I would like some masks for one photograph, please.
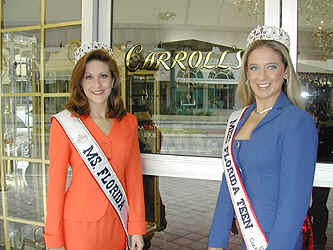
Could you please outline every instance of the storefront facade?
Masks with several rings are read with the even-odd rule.
[[[129,112],[134,113],[139,121],[140,144],[145,174],[155,176],[167,176],[211,180],[220,180],[222,175],[220,156],[226,122],[229,114],[240,107],[235,94],[239,78],[239,52],[245,48],[247,34],[257,24],[280,25],[291,34],[291,53],[304,89],[302,96],[306,99],[308,111],[312,112],[318,121],[320,140],[314,186],[332,186],[333,166],[333,31],[332,8],[330,1],[254,0],[249,7],[236,0],[218,0],[206,1],[194,0],[178,1],[174,0],[166,1],[147,0],[143,1],[79,0],[66,1],[36,0],[31,1],[11,0],[0,0],[1,34],[1,69],[0,142],[1,181],[0,226],[0,245],[7,249],[22,249],[23,244],[33,249],[45,249],[42,235],[46,213],[46,200],[48,177],[48,143],[51,115],[62,110],[69,95],[69,82],[73,63],[72,52],[83,41],[99,40],[112,45],[122,75],[122,94]],[[155,189],[159,179],[154,179]]]

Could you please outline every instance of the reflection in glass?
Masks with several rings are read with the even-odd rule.
[[[238,70],[206,70],[204,69],[185,72],[177,68],[172,72],[164,73],[162,78],[157,71],[147,71],[132,73],[128,75],[127,79],[126,92],[128,111],[136,115],[138,119],[139,127],[139,136],[140,148],[142,153],[155,153],[184,155],[219,156],[222,145],[226,123],[229,116],[232,111],[239,108],[235,97],[235,93],[237,86]]]
[[[200,0],[184,1],[171,0],[167,1],[155,0],[151,0],[136,2],[130,0],[114,1],[114,25],[113,44],[120,47],[121,44],[128,45],[140,42],[148,49],[156,48],[160,42],[180,41],[190,39],[195,39],[210,43],[216,43],[229,46],[235,45],[244,49],[248,32],[256,25],[264,23],[264,4],[258,6],[256,15],[249,15],[247,6],[235,6],[232,1],[216,1],[208,3]]]
[[[58,1],[50,0],[46,0],[46,24],[55,23],[70,21],[76,21],[81,19],[81,0],[70,0],[72,1],[64,0],[56,0]]]
[[[53,29],[46,30],[46,37],[45,60],[45,87],[44,91],[47,93],[64,93],[69,92],[69,86],[71,75],[74,65],[74,61],[73,54],[76,48],[80,45],[80,41],[81,31],[80,26],[73,26],[69,27]]]
[[[5,238],[4,231],[3,220],[0,220],[0,249],[4,249],[5,245]]]
[[[45,105],[44,110],[45,108],[45,154],[46,152],[45,158],[48,159],[49,159],[48,153],[49,147],[49,138],[51,123],[51,116],[63,110],[65,105],[67,102],[67,97],[49,97],[51,98],[46,98],[44,99]]]
[[[2,130],[4,141],[4,156],[10,156],[31,158],[36,158],[40,157],[41,147],[41,137],[40,114],[40,97],[22,96],[16,96],[14,97],[2,97],[2,109],[3,113],[2,118]]]
[[[318,152],[317,156],[318,162],[333,162],[333,74],[315,73],[299,73],[301,81],[304,86],[304,91],[302,94],[306,99],[306,107],[307,111],[311,113],[315,120],[318,131],[319,139]]]
[[[3,5],[3,12],[4,18],[3,22],[4,24],[4,28],[10,28],[23,26],[40,25],[41,4],[41,0],[31,0],[27,1],[17,0],[9,0],[5,1],[2,1]]]
[[[42,193],[43,195],[42,176],[42,169],[40,164],[29,162],[24,161],[20,161],[7,160],[5,163],[5,170],[6,174],[5,179],[7,191],[6,192],[8,216],[19,218],[35,221],[39,221],[42,222],[44,218]]]
[[[36,225],[32,225],[13,222],[9,222],[8,225],[9,229],[9,235],[11,247],[11,249],[36,249],[41,250],[46,249],[44,240],[43,236],[44,232],[44,228]]]
[[[333,70],[333,27],[332,23],[333,9],[333,2],[329,0],[321,1],[316,1],[300,0],[298,12],[298,43],[297,48],[298,56],[297,67],[301,81],[304,87],[304,91],[302,94],[306,99],[306,108],[314,117],[318,131],[319,139],[317,158],[318,162],[322,162],[333,163]]]
[[[3,65],[2,78],[2,83],[1,88],[3,93],[40,92],[39,70],[40,60],[40,31],[21,31],[23,32],[3,33],[2,61]]]
[[[129,66],[133,66],[143,64],[150,65],[145,72],[127,72],[126,83],[126,102],[128,111],[133,113],[138,117],[141,152],[150,153],[207,156],[220,157],[227,119],[232,111],[241,108],[235,94],[239,79],[238,60],[234,53],[246,47],[246,38],[249,31],[258,24],[264,24],[264,4],[256,5],[256,14],[250,13],[248,8],[243,8],[234,1],[216,1],[214,5],[200,0],[186,1],[171,0],[167,1],[147,1],[135,2],[128,0],[114,2],[114,28],[113,41],[114,47],[129,51],[137,42],[143,45],[142,53],[129,58]],[[150,52],[169,51],[170,58],[158,64],[152,60],[146,59]],[[150,71],[156,66],[157,71]]]

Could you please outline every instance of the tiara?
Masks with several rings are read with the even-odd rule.
[[[290,39],[288,33],[281,28],[280,28],[273,26],[258,25],[256,28],[251,31],[247,39],[247,48],[253,42],[257,40],[273,40],[281,43],[286,46],[289,51],[290,45]]]
[[[86,55],[92,51],[100,49],[101,49],[105,50],[111,57],[113,54],[113,53],[112,49],[108,46],[99,41],[94,41],[92,42],[88,42],[82,43],[80,47],[78,47],[74,53],[74,57],[75,65],[79,60],[79,59]]]

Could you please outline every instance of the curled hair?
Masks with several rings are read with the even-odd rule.
[[[89,61],[96,60],[103,62],[107,64],[111,73],[113,80],[113,87],[110,95],[108,98],[108,110],[106,114],[106,118],[115,118],[122,119],[126,112],[123,102],[120,95],[120,90],[121,86],[120,75],[118,67],[115,61],[106,51],[102,49],[98,49],[91,52],[81,58],[76,64],[72,72],[71,81],[70,83],[71,95],[65,107],[76,116],[83,115],[89,115],[90,109],[88,99],[85,94],[82,87],[82,81],[86,69],[86,65]]]
[[[244,106],[250,105],[255,101],[255,97],[253,92],[251,88],[247,83],[247,75],[248,59],[250,55],[255,49],[263,47],[267,47],[272,49],[278,53],[281,57],[283,63],[288,73],[288,81],[285,80],[283,85],[282,90],[288,97],[291,102],[295,105],[304,109],[304,100],[302,99],[300,94],[301,90],[301,85],[299,81],[292,63],[288,50],[285,46],[278,42],[271,40],[256,40],[246,49],[242,57],[241,73],[240,78],[240,83],[237,90],[237,94],[240,101]]]

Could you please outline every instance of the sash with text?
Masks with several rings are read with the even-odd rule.
[[[222,155],[222,161],[228,188],[235,212],[243,239],[248,250],[263,250],[267,248],[268,244],[267,238],[260,225],[252,206],[243,183],[238,169],[234,160],[232,148],[237,125],[247,108],[233,112],[229,118],[227,126]]]
[[[105,195],[117,212],[127,236],[129,237],[127,229],[129,207],[127,198],[123,187],[112,167],[108,159],[92,135],[79,118],[73,116],[67,109],[53,116],[58,120],[58,121],[66,133],[75,148],[82,158],[94,178],[101,188]],[[130,244],[130,240],[128,237],[128,244]]]

